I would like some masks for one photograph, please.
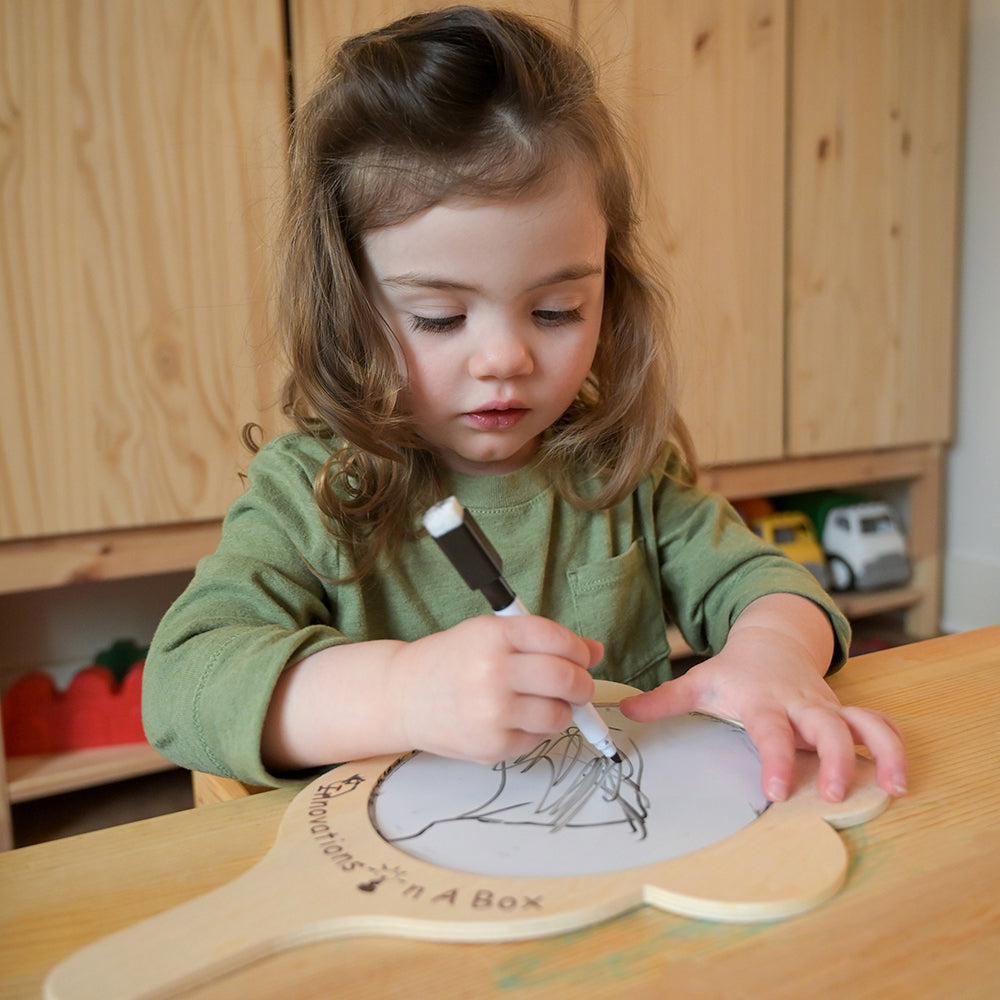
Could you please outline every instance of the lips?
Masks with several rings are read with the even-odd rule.
[[[489,430],[504,430],[516,426],[530,411],[518,401],[496,401],[476,410],[466,413],[467,419],[479,428]]]

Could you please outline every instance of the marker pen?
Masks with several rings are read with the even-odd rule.
[[[495,614],[503,616],[529,613],[502,575],[502,560],[470,513],[452,496],[433,505],[424,515],[422,523],[469,587],[482,592]],[[606,757],[617,763],[623,760],[611,739],[609,729],[592,704],[573,705],[573,722],[584,737]]]

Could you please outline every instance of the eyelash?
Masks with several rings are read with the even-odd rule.
[[[447,317],[426,317],[414,314],[410,318],[410,326],[414,331],[436,333],[447,333],[457,328],[464,319],[464,315],[459,315]]]
[[[411,327],[414,331],[434,333],[446,333],[457,329],[466,317],[462,314],[446,317],[428,317],[412,314],[410,320]],[[577,323],[583,319],[579,308],[564,310],[535,310],[532,315],[541,326],[552,328]]]
[[[574,308],[565,310],[537,310],[533,314],[537,320],[545,326],[556,327],[580,322],[583,318],[579,308]]]

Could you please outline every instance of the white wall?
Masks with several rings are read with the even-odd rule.
[[[1000,0],[970,0],[969,51],[960,308],[956,438],[948,462],[946,497],[947,506],[944,572],[943,628],[953,632],[1000,623]]]

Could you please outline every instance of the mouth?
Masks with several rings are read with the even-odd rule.
[[[529,413],[529,409],[523,406],[517,401],[504,402],[499,400],[477,410],[467,412],[466,416],[475,426],[489,430],[504,430],[515,426]]]

